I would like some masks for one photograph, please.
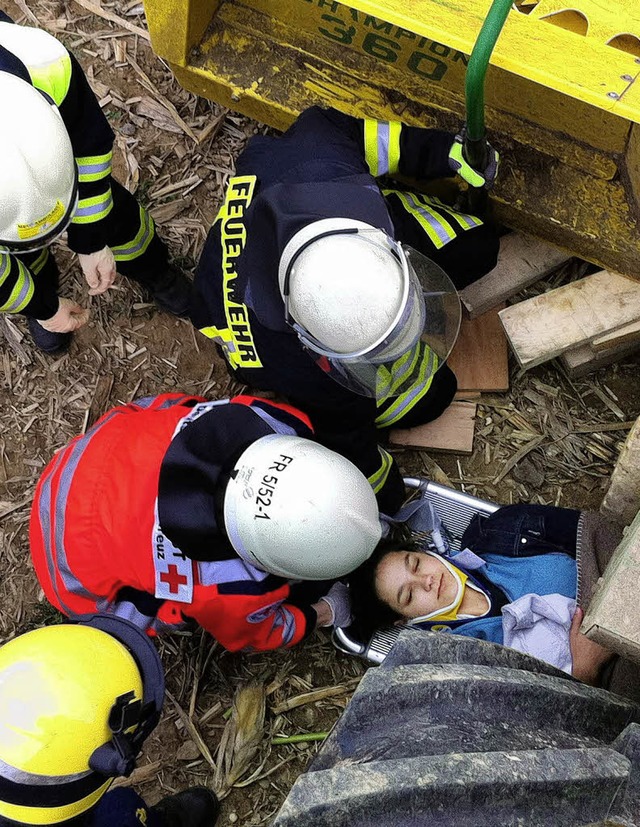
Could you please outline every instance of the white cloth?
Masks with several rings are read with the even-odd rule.
[[[545,661],[571,675],[572,669],[572,660],[570,648],[569,635],[572,619],[576,609],[576,601],[559,594],[540,595],[534,594],[527,594],[502,608],[504,645]]]

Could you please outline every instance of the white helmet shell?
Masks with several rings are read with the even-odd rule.
[[[341,577],[353,571],[370,556],[381,536],[381,528],[375,496],[366,478],[350,461],[321,445],[300,437],[273,434],[258,439],[243,452],[236,464],[225,493],[224,502],[225,529],[235,550],[246,562],[275,575],[294,580],[327,580]]]
[[[28,251],[44,246],[65,229],[75,208],[77,189],[77,174],[72,146],[65,126],[55,105],[47,100],[43,94],[24,80],[4,72],[0,72],[0,97],[5,117],[0,120],[0,179],[2,183],[2,199],[0,203],[0,244],[17,251]]]
[[[292,318],[329,350],[340,353],[368,350],[387,332],[397,316],[405,295],[405,284],[402,267],[390,251],[387,234],[364,222],[350,219],[339,218],[320,220],[307,225],[290,239],[282,254],[279,269],[280,290],[284,295],[286,274],[293,260],[289,276],[289,310]],[[344,232],[355,229],[371,231],[366,234]]]

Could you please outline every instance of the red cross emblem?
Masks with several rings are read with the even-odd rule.
[[[167,572],[163,572],[159,575],[161,581],[168,584],[169,590],[172,594],[178,594],[180,585],[187,585],[188,581],[187,577],[178,573],[177,565],[169,564]]]

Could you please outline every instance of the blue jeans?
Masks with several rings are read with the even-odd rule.
[[[576,554],[577,527],[580,514],[579,510],[531,504],[516,504],[502,507],[488,518],[476,514],[462,537],[462,548],[469,548],[480,555],[490,553],[513,557],[525,557],[552,552],[563,552],[575,558]]]

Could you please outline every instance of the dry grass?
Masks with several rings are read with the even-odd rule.
[[[91,424],[108,407],[144,395],[177,389],[223,399],[232,387],[214,349],[187,323],[157,312],[136,287],[122,279],[106,296],[88,300],[77,265],[63,245],[55,251],[63,273],[62,292],[92,307],[92,321],[78,336],[69,354],[52,361],[32,348],[23,319],[4,319],[0,325],[0,417],[0,540],[3,577],[0,586],[0,639],[34,626],[60,618],[42,599],[27,556],[29,505],[37,478],[55,450]],[[227,654],[201,631],[173,635],[160,644],[170,692],[163,721],[149,742],[133,780],[151,804],[165,792],[200,783],[216,785],[226,793],[221,823],[267,824],[279,807],[292,782],[318,748],[314,735],[328,731],[339,716],[365,667],[335,652],[322,632],[292,651],[257,655]],[[59,2],[24,0],[4,6],[16,19],[39,24],[61,38],[81,60],[116,134],[116,174],[151,210],[173,257],[188,271],[193,268],[237,155],[250,135],[264,127],[183,91],[149,48],[141,2]],[[407,473],[419,473],[500,501],[522,500],[597,507],[621,441],[640,410],[637,360],[607,368],[587,380],[572,382],[554,366],[514,377],[512,393],[480,400],[475,452],[469,457],[427,455],[423,452],[399,451],[395,454]],[[292,736],[306,736],[311,740],[281,744]],[[556,274],[554,280],[575,276],[575,271]]]

